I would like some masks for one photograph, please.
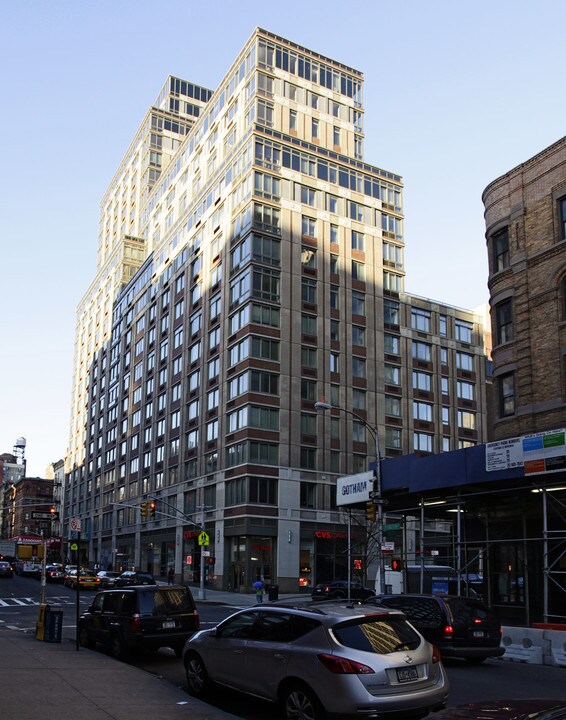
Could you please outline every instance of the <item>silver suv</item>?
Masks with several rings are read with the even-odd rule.
[[[398,611],[347,604],[343,601],[326,601],[321,603],[260,605],[234,613],[214,628],[198,632],[185,643],[183,658],[189,691],[195,696],[205,696],[213,684],[217,683],[280,704],[287,720],[317,720],[327,714],[370,717],[390,712],[404,718],[425,716],[429,711],[441,708],[446,704],[449,684],[438,653],[405,619]]]

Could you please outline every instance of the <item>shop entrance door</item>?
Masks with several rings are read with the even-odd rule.
[[[231,563],[230,567],[229,584],[229,589],[235,592],[240,592],[240,586],[242,583],[242,569],[240,564],[236,563]]]

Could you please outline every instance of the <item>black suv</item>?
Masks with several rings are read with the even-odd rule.
[[[146,585],[101,591],[95,596],[90,608],[80,616],[78,632],[80,644],[85,647],[94,648],[99,643],[109,649],[116,658],[125,659],[132,651],[156,650],[162,647],[171,647],[177,656],[181,658],[184,642],[200,627],[199,617],[193,597],[188,587],[172,585],[164,586]]]
[[[324,583],[320,583],[316,585],[311,594],[312,600],[333,599],[344,599],[348,597],[348,581],[338,580]],[[364,586],[360,583],[356,581],[350,581],[350,599],[363,600],[375,596],[375,592],[371,589]]]
[[[155,585],[156,581],[153,575],[150,573],[138,571],[125,571],[115,579],[114,586],[117,587],[124,587],[134,585]]]
[[[497,657],[504,654],[504,649],[500,645],[502,629],[499,620],[491,609],[478,599],[458,596],[406,594],[404,595],[379,595],[366,602],[401,610],[412,625],[430,642],[438,648],[443,658],[461,658],[472,664],[478,664],[490,657]]]

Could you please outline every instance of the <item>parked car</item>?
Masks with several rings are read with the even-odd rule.
[[[348,597],[348,585],[347,581],[339,580],[325,583],[320,583],[316,585],[311,594],[312,599],[316,600],[323,599],[342,599]],[[375,591],[362,585],[361,583],[353,581],[350,584],[350,599],[364,600],[375,595]]]
[[[205,696],[215,683],[280,704],[287,720],[300,717],[316,720],[332,714],[342,717],[359,714],[361,708],[367,716],[390,712],[402,718],[422,717],[430,711],[444,706],[448,695],[449,684],[437,650],[420,635],[399,612],[357,604],[353,607],[337,601],[293,605],[282,603],[256,606],[236,612],[213,628],[197,632],[184,644],[183,657],[189,692],[196,696]]]
[[[7,561],[0,561],[0,577],[13,577],[14,572],[11,564]]]
[[[180,658],[186,641],[200,626],[198,612],[190,590],[187,586],[163,585],[146,585],[117,589],[105,590],[97,594],[88,610],[79,618],[79,641],[82,646],[93,648],[99,643],[109,649],[116,658],[125,659],[132,651],[156,650],[162,647],[170,647]]]
[[[426,720],[484,720],[488,718],[492,720],[564,720],[566,716],[566,700],[540,699],[522,699],[482,701],[446,709],[428,716]]]
[[[100,585],[102,589],[105,589],[114,587],[116,578],[119,577],[121,573],[114,571],[101,570],[96,574],[100,579]]]
[[[65,574],[61,566],[55,565],[46,565],[45,572],[46,582],[58,582],[62,583],[65,578]]]
[[[461,658],[472,664],[478,664],[490,657],[498,657],[504,654],[504,648],[500,645],[502,633],[501,625],[495,614],[488,606],[478,599],[457,596],[407,594],[405,595],[380,595],[365,602],[402,611],[410,622],[425,638],[439,649],[443,658]]]
[[[155,585],[156,581],[153,575],[150,573],[138,571],[123,571],[115,580],[115,587],[123,587],[135,585]]]
[[[92,590],[100,589],[100,579],[89,570],[82,569],[79,571],[73,571],[67,575],[65,579],[69,587],[73,589],[77,589],[77,581],[79,585],[79,590],[88,589],[94,589]]]

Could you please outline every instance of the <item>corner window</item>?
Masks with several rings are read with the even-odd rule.
[[[562,197],[558,202],[559,204],[560,226],[560,239],[566,239],[566,197]]]
[[[512,341],[514,336],[512,299],[508,299],[495,306],[496,333],[497,343],[500,344],[506,343]]]
[[[492,235],[493,267],[494,272],[499,272],[510,266],[509,251],[509,243],[508,228],[506,227]],[[562,216],[562,230],[564,234],[564,216]],[[563,233],[562,238],[566,237]],[[562,202],[566,203],[566,199]]]
[[[500,417],[507,417],[515,413],[515,397],[514,374],[510,373],[505,375],[500,376],[498,381],[499,399],[499,409]]]

